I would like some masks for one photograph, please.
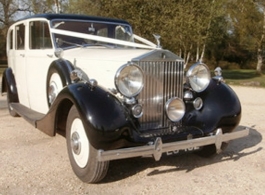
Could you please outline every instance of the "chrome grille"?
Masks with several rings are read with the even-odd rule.
[[[172,61],[162,60],[157,61],[138,61],[138,65],[142,68],[145,76],[145,80],[144,87],[138,98],[139,102],[143,105],[143,109],[144,113],[140,120],[141,125],[140,130],[151,130],[168,128],[171,124],[166,115],[164,110],[165,104],[170,98],[175,97],[183,98],[183,69],[184,65],[182,60]]]

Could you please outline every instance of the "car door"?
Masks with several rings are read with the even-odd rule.
[[[26,53],[27,53],[26,61],[27,67],[27,75],[28,95],[30,104],[30,108],[34,110],[45,114],[48,110],[48,106],[46,92],[46,83],[47,75],[49,67],[53,60],[55,60],[54,51],[50,34],[48,21],[43,20],[33,20],[29,22],[28,28],[29,30],[29,46]]]
[[[25,47],[26,39],[26,27],[25,22],[21,22],[21,23],[16,24],[14,28],[15,33],[14,31],[15,37],[14,35],[15,49],[9,54],[14,56],[12,67],[16,82],[19,99],[19,102],[24,105],[24,106],[29,107],[29,102],[27,90],[26,73],[26,50],[25,52],[26,46]]]

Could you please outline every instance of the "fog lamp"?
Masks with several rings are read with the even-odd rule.
[[[184,94],[184,98],[185,100],[189,100],[193,99],[193,95],[191,91],[185,91]]]
[[[200,110],[203,106],[203,100],[199,97],[198,97],[193,101],[193,105],[196,110]]]
[[[142,105],[138,104],[137,104],[133,106],[132,109],[132,113],[135,118],[140,118],[143,114],[143,110]]]
[[[177,122],[181,120],[185,113],[185,105],[182,99],[174,97],[167,101],[165,107],[168,118],[173,122]]]

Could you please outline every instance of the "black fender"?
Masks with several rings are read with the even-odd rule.
[[[62,59],[58,59],[58,60],[53,61],[50,66],[47,75],[47,85],[48,83],[48,76],[52,69],[56,70],[60,76],[62,80],[63,85],[69,85],[71,82],[70,73],[73,69],[74,71],[74,67],[70,61]]]
[[[201,93],[196,94],[197,96],[202,98],[203,102],[203,106],[201,110],[195,110],[192,104],[186,104],[187,111],[183,119],[184,126],[194,126],[199,128],[206,134],[210,133],[218,128],[222,128],[224,132],[229,132],[233,131],[240,121],[241,117],[241,104],[235,92],[226,84],[222,82],[220,83],[212,78],[209,85],[205,91]]]
[[[16,103],[19,102],[18,94],[17,89],[15,78],[13,73],[12,68],[8,67],[10,68],[5,69],[3,73],[2,81],[1,92],[2,94],[6,92],[8,93],[8,102],[12,102]]]
[[[58,73],[62,82],[63,87],[64,86],[68,85],[72,82],[70,76],[71,71],[74,70],[74,66],[67,60],[62,59],[58,59],[58,60],[53,61],[49,67],[46,78],[46,93],[48,106],[50,107],[51,105],[49,102],[49,86],[50,78],[53,73]]]
[[[37,122],[37,129],[45,129],[46,133],[50,135],[54,135],[56,129],[60,128],[65,129],[67,116],[72,105],[76,106],[82,120],[90,142],[95,149],[102,149],[106,150],[119,147],[118,145],[125,141],[122,138],[122,134],[133,128],[133,123],[130,118],[130,113],[124,105],[112,94],[100,87],[92,87],[85,83],[72,83],[64,88],[58,95],[55,101],[52,105],[47,115],[41,120]]]

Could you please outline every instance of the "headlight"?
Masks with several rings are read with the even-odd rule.
[[[127,64],[123,66],[117,71],[117,72],[115,76],[115,85],[118,91],[125,96],[129,98],[133,97],[139,94],[141,91],[143,87],[143,79],[144,81],[143,73],[140,67],[134,64]]]
[[[205,64],[199,63],[192,65],[188,71],[186,75],[188,81],[187,81],[191,86],[193,90],[197,92],[201,92],[205,90],[208,86],[210,81],[210,72],[208,68]]]

